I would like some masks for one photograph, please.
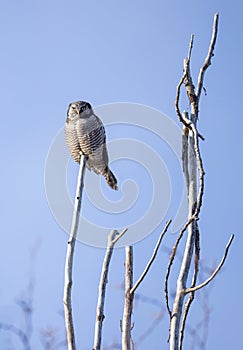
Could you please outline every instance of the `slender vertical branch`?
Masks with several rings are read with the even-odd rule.
[[[197,125],[199,109],[199,101],[205,72],[211,63],[217,35],[218,19],[218,13],[214,18],[214,23],[211,41],[209,47],[208,54],[202,67],[199,73],[197,89],[195,90],[190,70],[190,62],[193,44],[193,35],[191,38],[189,47],[188,56],[184,61],[184,71],[183,76],[178,84],[175,103],[176,111],[179,119],[183,124],[183,133],[182,137],[183,147],[182,153],[183,169],[185,176],[188,189],[188,218],[187,239],[180,271],[177,283],[177,288],[172,311],[170,311],[168,303],[168,293],[167,286],[170,270],[177,247],[173,248],[174,252],[167,270],[165,295],[166,295],[167,308],[171,318],[170,327],[170,349],[175,350],[182,349],[182,344],[185,325],[190,306],[194,298],[194,291],[193,287],[195,287],[198,273],[198,266],[200,246],[200,239],[197,220],[198,220],[201,207],[204,189],[204,169],[199,147]],[[181,113],[179,106],[180,89],[183,82],[184,84],[191,107],[190,116],[187,112]],[[195,251],[193,280],[192,283],[191,294],[186,304],[183,312],[186,285],[193,255]],[[185,130],[186,127],[191,131],[187,134]],[[179,242],[182,235],[180,234],[177,240]],[[199,180],[199,189],[198,186],[198,178]]]
[[[212,34],[211,40],[206,58],[205,59],[204,63],[199,72],[196,94],[198,99],[200,99],[201,92],[203,85],[204,76],[207,69],[211,64],[211,60],[214,55],[214,51],[217,37],[218,29],[218,25],[219,15],[217,12],[214,16],[214,20]]]
[[[196,284],[199,269],[200,249],[200,242],[199,229],[197,223],[196,222],[196,226],[195,248],[194,267],[194,272],[191,285],[193,288]],[[184,337],[184,333],[186,322],[190,307],[194,299],[194,292],[191,292],[189,297],[186,303],[185,304],[184,311],[182,319],[180,331],[179,350],[182,350],[183,339]]]
[[[123,317],[122,330],[122,350],[131,350],[135,347],[131,337],[131,318],[133,305],[133,301],[135,292],[144,279],[148,273],[151,266],[155,259],[159,249],[161,243],[164,236],[165,235],[172,220],[166,222],[165,227],[161,233],[159,237],[155,247],[153,253],[140,277],[139,277],[137,281],[133,286],[133,249],[130,245],[126,247],[126,260],[125,264],[126,268],[125,287],[125,301]]]
[[[195,214],[188,219],[188,220],[184,225],[180,232],[172,249],[172,250],[167,268],[166,272],[164,288],[166,303],[167,310],[171,321],[172,316],[172,312],[169,305],[168,288],[168,286],[169,278],[173,262],[176,255],[177,249],[180,242],[189,225],[194,221],[196,220]]]
[[[177,289],[172,312],[171,325],[170,324],[171,334],[171,339],[170,346],[171,350],[175,350],[179,349],[179,333],[184,299],[184,295],[183,291],[186,285],[187,280],[191,263],[193,253],[193,249],[195,242],[195,230],[196,224],[194,221],[188,226],[187,235],[187,240],[183,258],[179,275],[177,282]],[[189,153],[189,167],[188,168],[189,176],[188,207],[188,219],[193,215],[195,206],[197,191],[197,168],[196,157],[195,157],[193,137],[189,135],[188,151]],[[197,111],[195,110],[192,111],[195,112]],[[194,112],[193,117],[195,116]]]
[[[182,134],[182,163],[183,171],[186,183],[187,188],[187,192],[188,194],[189,185],[189,181],[188,164],[188,132],[189,132],[188,128],[183,125]]]
[[[82,194],[84,183],[85,168],[86,162],[84,155],[81,155],[77,186],[75,198],[73,215],[70,236],[68,242],[66,256],[65,270],[64,285],[64,295],[63,299],[64,307],[65,321],[67,340],[68,350],[76,350],[74,328],[72,310],[72,298],[71,300],[72,284],[73,283],[72,276],[73,264],[74,252],[76,240],[78,229],[81,205],[82,198]]]
[[[133,283],[133,250],[132,246],[126,246],[125,250],[126,254],[126,258],[125,265],[126,269],[125,276],[125,300],[123,316],[122,329],[122,350],[131,350],[131,331],[132,325],[131,320],[133,303],[134,293],[130,293]]]
[[[120,234],[117,230],[112,230],[108,237],[108,242],[106,252],[103,263],[99,286],[99,292],[96,313],[95,334],[94,339],[94,343],[93,350],[101,350],[102,333],[102,329],[103,323],[105,317],[104,312],[104,308],[106,289],[106,285],[108,282],[108,272],[111,259],[114,247],[116,243],[125,233],[128,229],[124,229]]]

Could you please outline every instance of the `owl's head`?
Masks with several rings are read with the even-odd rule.
[[[90,103],[89,103],[85,101],[76,101],[78,102],[73,102],[69,104],[67,112],[67,117],[71,120],[75,119],[78,117],[85,118],[89,116],[93,112]]]

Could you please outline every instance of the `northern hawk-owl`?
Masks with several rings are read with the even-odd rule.
[[[65,125],[65,132],[67,145],[71,155],[76,162],[80,163],[81,153],[86,157],[86,165],[89,170],[93,170],[96,174],[100,174],[104,176],[108,184],[112,189],[117,190],[117,179],[109,168],[108,163],[108,154],[106,144],[106,137],[104,125],[97,115],[96,116],[90,104],[84,101],[77,101],[69,104],[67,112],[67,117]]]

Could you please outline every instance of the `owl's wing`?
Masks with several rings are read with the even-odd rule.
[[[82,151],[87,158],[87,166],[94,171],[99,174],[103,173],[104,169],[108,166],[108,155],[106,145],[106,138],[105,129],[102,121],[94,114],[85,120],[85,122],[81,119],[77,121],[77,133],[80,147]]]

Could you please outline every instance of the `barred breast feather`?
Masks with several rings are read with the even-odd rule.
[[[81,154],[80,155],[81,149],[77,132],[76,123],[72,121],[69,121],[68,118],[67,118],[65,126],[65,130],[66,142],[70,153],[74,160],[79,163]]]
[[[75,161],[79,163],[80,161],[80,152],[86,156],[87,160],[86,164],[89,169],[94,171],[98,174],[103,174],[104,170],[108,165],[108,155],[106,147],[106,138],[105,131],[102,121],[95,115],[93,114],[86,118],[80,118],[75,121],[66,121],[65,131],[67,144],[70,152]]]
[[[91,114],[83,119],[78,117],[74,120],[70,120],[68,116],[65,127],[65,132],[67,145],[71,155],[75,161],[79,163],[80,161],[81,154],[84,154],[87,160],[86,165],[89,170],[93,170],[96,174],[100,174],[104,176],[107,182],[110,187],[117,190],[117,181],[114,175],[109,168],[108,163],[108,154],[106,144],[106,138],[105,129],[101,120],[95,114]]]

